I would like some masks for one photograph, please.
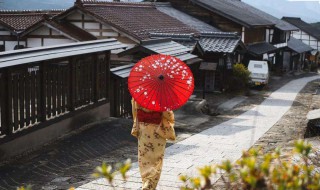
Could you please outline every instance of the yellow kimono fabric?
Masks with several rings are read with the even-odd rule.
[[[141,109],[144,111],[149,112],[151,111],[141,107],[132,99],[132,111],[134,124],[131,133],[133,136],[137,137],[138,141],[138,160],[140,172],[142,180],[142,190],[152,190],[156,189],[157,184],[160,178],[163,162],[164,153],[167,139],[175,140],[174,121],[174,115],[172,111],[162,112],[162,120],[160,124],[155,124],[149,123],[139,122],[137,116],[137,108]]]

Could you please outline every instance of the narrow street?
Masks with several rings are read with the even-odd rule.
[[[61,138],[59,142],[47,145],[42,149],[23,156],[7,163],[3,163],[0,169],[0,190],[15,189],[20,185],[32,184],[34,189],[67,189],[72,186],[82,189],[106,189],[107,183],[100,179],[96,180],[89,175],[93,173],[94,168],[105,161],[111,164],[131,158],[134,163],[134,167],[130,172],[129,183],[117,182],[119,188],[130,189],[138,189],[140,185],[139,173],[136,163],[136,140],[130,135],[131,125],[131,120],[111,118],[101,123],[94,123],[81,130]],[[249,148],[285,114],[292,104],[297,94],[309,81],[320,78],[317,76],[295,79],[273,93],[258,106],[255,106],[253,99],[259,104],[266,97],[257,95],[248,98],[244,104],[252,103],[248,105],[240,105],[248,112],[242,113],[236,108],[231,115],[223,114],[218,117],[205,115],[186,109],[176,112],[178,139],[176,143],[169,142],[164,163],[164,169],[158,189],[171,189],[179,185],[177,176],[182,173],[191,175],[195,173],[195,168],[201,165],[218,162],[225,159],[235,160],[241,156],[241,150]],[[207,159],[202,155],[208,155]],[[271,89],[277,87],[271,86]]]
[[[178,180],[178,175],[185,174],[192,176],[197,174],[197,167],[212,163],[219,163],[223,160],[227,159],[234,161],[241,157],[242,151],[248,149],[271,128],[274,124],[278,122],[281,118],[291,107],[297,95],[304,86],[309,82],[320,78],[320,76],[313,76],[294,80],[290,82],[274,92],[259,105],[236,117],[228,121],[203,131],[173,145],[167,148],[164,161],[164,166],[159,184],[157,189],[161,190],[172,189],[178,189],[181,184]],[[141,187],[139,169],[136,162],[133,168],[129,173],[129,178],[127,182],[120,179],[116,180],[114,184],[118,189],[138,189]],[[105,179],[99,179],[79,187],[78,190],[95,189],[113,189]]]

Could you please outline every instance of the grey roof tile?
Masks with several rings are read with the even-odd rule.
[[[250,10],[255,9],[255,8],[238,0],[190,0],[193,2],[204,8],[205,8],[234,21],[248,27],[259,26],[270,26],[275,25],[275,23],[258,15],[252,11]]]
[[[266,42],[259,42],[261,43],[256,43],[248,45],[247,48],[248,51],[256,55],[261,55],[265,53],[273,52],[274,51],[278,49],[274,46]]]
[[[289,48],[298,53],[301,53],[311,51],[313,50],[313,48],[305,44],[300,40],[297,39],[293,37],[290,37],[289,41],[288,42],[288,48]]]

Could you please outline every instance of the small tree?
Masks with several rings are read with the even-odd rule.
[[[247,90],[250,79],[250,71],[241,63],[237,63],[233,65],[232,79],[230,80],[229,89],[232,91],[243,91]]]

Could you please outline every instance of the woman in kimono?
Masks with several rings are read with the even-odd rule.
[[[172,111],[159,112],[155,112],[142,107],[132,98],[132,108],[133,122],[134,122],[131,134],[138,139],[138,160],[140,172],[142,180],[142,190],[152,190],[156,189],[157,184],[160,178],[163,162],[164,153],[166,144],[166,140],[175,140],[174,121],[174,115]]]

